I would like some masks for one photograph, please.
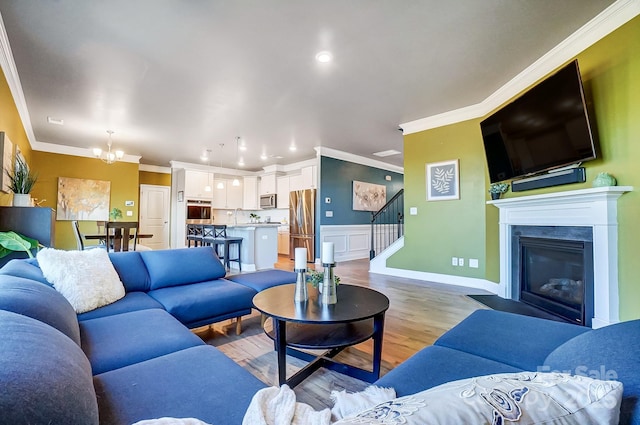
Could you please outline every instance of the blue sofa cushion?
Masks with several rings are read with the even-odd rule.
[[[206,281],[222,278],[226,273],[225,267],[221,264],[212,247],[191,248],[150,251],[144,251],[140,253],[149,273],[151,290]]]
[[[82,348],[91,363],[92,369],[94,375],[191,347],[204,344],[202,340],[192,333],[165,311],[157,309],[150,309],[83,321],[79,324],[82,340]]]
[[[109,257],[127,292],[140,291],[145,292],[149,290],[151,286],[150,278],[144,262],[141,257],[139,252],[133,251],[117,252],[109,253]]]
[[[278,285],[294,283],[296,282],[296,273],[282,270],[273,269],[271,270],[266,270],[250,273],[239,274],[227,277],[226,279],[238,283],[242,284],[251,288],[258,292]]]
[[[464,352],[434,345],[424,348],[393,369],[373,384],[382,387],[391,387],[395,389],[398,397],[413,394],[442,384],[450,381],[498,373],[504,373],[521,372],[522,370],[505,364],[480,357]]]
[[[130,312],[148,309],[163,309],[163,306],[145,292],[127,292],[123,298],[113,303],[88,312],[82,313],[77,316],[80,321]]]
[[[245,286],[222,279],[203,282],[183,286],[171,287],[150,291],[149,295],[161,303],[166,310],[183,323],[188,326],[195,324],[201,325],[204,320],[212,319],[207,323],[212,323],[220,316],[226,316],[231,313],[243,311],[241,314],[247,314],[246,310],[252,309],[252,301],[255,291]]]
[[[549,353],[568,340],[589,330],[589,328],[560,322],[540,319],[522,315],[491,310],[477,310],[452,329],[439,338],[434,344],[455,349],[500,362],[525,370],[535,371],[542,364]]]
[[[606,380],[612,379],[622,381],[624,386],[620,423],[640,424],[640,355],[640,320],[619,323],[590,331],[572,339],[559,347],[549,354],[544,363],[543,371],[552,370],[587,376],[594,378]]]
[[[94,391],[90,365],[79,346],[61,332],[46,324],[19,314],[0,310],[0,421],[4,424],[98,424],[98,407]]]
[[[51,283],[47,281],[37,263],[38,260],[16,259],[10,261],[1,268],[0,269],[0,275],[8,275],[37,281],[52,287]]]
[[[33,280],[5,275],[0,275],[0,310],[10,311],[30,317],[50,325],[69,337],[78,345],[80,345],[80,334],[75,310],[62,294],[49,286]]]
[[[253,395],[259,390],[267,386],[212,346],[198,346],[98,375],[94,379],[99,407],[101,423],[110,424],[130,424],[141,420],[162,417],[193,417],[212,424],[241,424],[245,412]]]

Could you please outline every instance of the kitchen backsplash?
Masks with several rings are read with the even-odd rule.
[[[286,223],[288,224],[289,220],[289,209],[270,209],[266,210],[237,210],[237,224],[249,223],[251,221],[250,214],[255,214],[259,216],[259,222]],[[215,209],[212,210],[213,222],[217,224],[233,224],[235,211],[233,210],[223,210]]]

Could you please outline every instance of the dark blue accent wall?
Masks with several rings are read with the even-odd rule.
[[[396,193],[404,187],[404,178],[403,174],[332,158],[322,156],[320,166],[320,192],[318,201],[320,206],[319,211],[320,215],[319,224],[324,225],[341,225],[370,224],[371,213],[367,211],[353,211],[353,180],[387,186],[387,201],[393,197]],[[326,211],[333,211],[333,217],[326,217]],[[331,204],[324,203],[327,197],[331,198]],[[387,175],[391,176],[391,181],[384,180]]]

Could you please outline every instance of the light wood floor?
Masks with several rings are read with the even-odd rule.
[[[382,375],[424,347],[431,344],[441,335],[475,310],[486,307],[464,295],[486,293],[486,291],[368,273],[369,260],[356,260],[337,264],[335,274],[340,277],[342,282],[371,288],[383,293],[390,299],[390,307],[386,314],[382,360]],[[201,328],[194,331],[204,340],[219,349],[266,384],[278,386],[277,377],[276,357],[272,341],[264,333],[260,325],[260,314],[254,311],[251,315],[242,317],[242,333],[238,337],[235,333],[235,324],[230,321],[222,322],[209,328]],[[371,384],[321,368],[295,388],[298,401],[306,403],[317,409],[333,406],[329,393],[334,390],[360,391]],[[348,348],[336,357],[341,361],[370,370],[372,343],[368,341]],[[301,360],[287,356],[288,377],[307,364]],[[275,267],[293,271],[293,261],[281,255]]]

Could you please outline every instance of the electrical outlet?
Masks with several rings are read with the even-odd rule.
[[[458,265],[460,266],[464,266],[465,261],[464,258],[459,258],[458,261]]]
[[[417,207],[410,207],[410,215],[416,215],[418,214],[418,210]]]
[[[325,212],[325,216],[328,217],[333,217],[333,211],[329,210]]]
[[[133,216],[133,211],[129,210],[127,210],[126,213],[127,216]]]
[[[472,268],[477,268],[479,267],[479,263],[478,259],[469,259],[469,267]]]
[[[452,257],[452,258],[451,262],[452,266],[458,266],[458,258],[456,257]]]

